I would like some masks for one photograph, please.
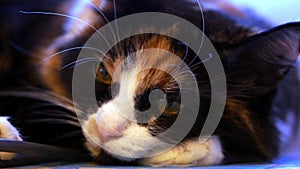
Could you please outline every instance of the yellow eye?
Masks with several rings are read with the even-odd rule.
[[[181,107],[180,103],[176,102],[172,102],[172,103],[166,105],[166,107],[163,113],[169,115],[174,115],[178,114],[179,110],[180,112],[180,107]]]
[[[181,104],[177,102],[167,103],[166,104],[166,100],[159,100],[157,103],[158,107],[160,111],[167,115],[174,115],[178,114],[179,110],[180,112]]]
[[[102,83],[109,85],[111,85],[112,81],[112,78],[111,77],[105,69],[104,66],[100,66],[100,67],[97,72],[96,76],[96,80]]]

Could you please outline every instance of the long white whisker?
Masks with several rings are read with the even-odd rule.
[[[197,53],[197,56],[199,54],[203,46],[204,40],[205,33],[204,35],[205,30],[205,26],[204,13],[201,5],[199,0],[196,0],[198,4],[200,10],[202,21],[202,34],[201,43],[199,49]]]
[[[115,21],[116,25],[115,23],[116,26],[118,42],[120,41],[119,30],[117,20],[117,13],[116,0],[113,0],[114,8],[114,17]]]
[[[48,56],[39,62],[37,65],[39,65],[45,62],[54,57],[59,55],[60,54],[70,51],[80,49],[90,49],[98,52],[102,54],[103,55],[105,55],[104,52],[103,52],[100,50],[92,47],[82,46],[80,47],[75,47],[66,49],[56,53],[49,56]]]
[[[9,46],[10,44],[13,48],[22,53],[30,56],[34,56],[33,55],[30,51],[19,45],[12,41],[9,41]]]
[[[89,60],[83,61],[74,65],[74,67],[76,67],[86,63],[93,62],[99,62],[99,60],[95,60],[97,59],[93,60]]]
[[[100,8],[94,4],[89,0],[87,0],[87,1],[91,6],[97,10],[106,22],[110,28],[114,39],[116,42],[116,38],[113,30],[111,24],[109,24],[109,20],[108,19]]]
[[[201,15],[202,21],[202,35],[200,45],[198,51],[197,51],[195,56],[194,59],[189,63],[191,63],[197,58],[199,54],[202,49],[204,41],[204,39],[205,33],[204,35],[205,29],[205,23],[203,10],[199,0],[196,0],[197,3],[199,7]]]
[[[182,61],[184,62],[186,60],[188,53],[189,49],[188,45],[184,42],[178,42],[181,44],[185,45],[186,48],[184,57],[183,57]],[[179,67],[183,64],[184,63],[181,63]]]
[[[210,56],[208,57],[204,60],[193,65],[190,65],[190,69],[191,69],[198,65],[206,62],[210,60],[213,56],[210,52],[208,55]]]
[[[60,68],[59,71],[61,71],[73,65],[85,63],[90,62],[95,62],[100,60],[93,58],[84,58],[86,59],[77,60],[67,64]]]
[[[110,44],[102,33],[97,30],[94,26],[83,20],[75,17],[73,16],[68,15],[60,13],[53,12],[49,12],[35,11],[30,12],[24,11],[18,11],[21,13],[30,15],[35,14],[48,15],[59,16],[68,18],[76,20],[87,25],[91,28],[96,31],[98,35],[102,37],[110,49],[111,45]]]

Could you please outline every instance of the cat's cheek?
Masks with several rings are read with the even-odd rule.
[[[187,140],[168,151],[161,154],[157,156],[144,159],[139,162],[143,165],[160,166],[198,166],[217,165],[221,163],[224,157],[222,150],[221,142],[217,136],[214,136],[204,142],[200,142],[197,138]]]

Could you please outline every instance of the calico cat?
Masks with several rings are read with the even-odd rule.
[[[194,166],[249,162],[269,162],[280,154],[280,135],[274,119],[281,116],[272,111],[272,104],[281,81],[295,62],[300,52],[300,23],[291,23],[267,30],[265,25],[254,25],[235,13],[228,13],[228,10],[212,10],[204,5],[203,12],[198,1],[186,0],[155,0],[149,1],[131,0],[51,1],[31,0],[26,2],[5,0],[2,4],[1,21],[2,25],[0,66],[1,106],[1,116],[10,116],[13,124],[19,131],[12,126],[6,117],[0,117],[1,139],[23,140],[66,147],[81,150],[84,155],[87,149],[92,158],[102,164],[135,164],[161,166],[178,165],[194,165]],[[77,64],[81,66],[90,64],[84,61],[78,62],[76,60],[84,44],[96,31],[115,19],[141,12],[159,12],[175,15],[192,23],[204,32],[218,53],[224,68],[226,77],[227,91],[225,106],[221,120],[213,134],[203,141],[198,139],[207,117],[212,100],[212,83],[203,61],[183,42],[165,35],[151,33],[134,35],[124,39],[114,45],[106,55],[95,73],[95,90],[98,106],[97,112],[87,109],[82,110],[85,118],[81,126],[74,109],[68,107],[72,104],[72,81],[73,71]],[[180,86],[174,77],[165,72],[155,69],[147,69],[140,73],[135,74],[135,68],[158,65],[163,68],[179,63],[171,59],[160,62],[165,53],[159,52],[144,56],[139,50],[160,49],[179,56],[190,67],[190,72],[197,81],[198,89],[191,92],[199,92],[201,102],[194,124],[178,145],[155,156],[147,156],[162,142],[173,142],[172,138],[166,140],[155,137],[171,127],[179,116],[182,105]],[[166,104],[160,116],[151,115],[145,123],[137,123],[139,117],[136,113],[149,110],[153,105],[149,100],[150,93],[157,89],[161,90],[166,96]],[[171,66],[171,71],[176,72],[180,81],[187,81],[184,76],[180,76],[183,72]],[[13,154],[0,153],[1,160],[10,160]],[[173,27],[164,31],[176,32],[176,22]],[[181,135],[180,131],[174,131],[172,136]],[[124,112],[133,119],[124,117]],[[190,121],[184,121],[184,125],[189,125]],[[125,66],[123,61],[130,57]],[[188,117],[192,114],[183,114]]]

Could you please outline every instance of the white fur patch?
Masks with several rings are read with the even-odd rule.
[[[8,117],[0,117],[0,138],[3,139],[11,140],[22,141],[22,138],[21,138],[19,133],[16,128],[12,126],[12,124],[8,121]],[[10,160],[14,158],[15,157],[15,153],[0,152],[0,160]]]
[[[201,142],[196,138],[188,140],[180,144],[168,151],[161,154],[157,156],[145,159],[140,162],[144,165],[159,166],[197,166],[216,165],[221,163],[224,157],[222,150],[221,142],[217,136],[213,136],[205,141],[206,142]]]
[[[127,161],[138,158],[142,158],[148,155],[148,154],[152,149],[158,145],[158,140],[153,137],[150,133],[149,130],[134,123],[133,123],[123,132],[123,136],[119,139],[113,140],[104,144],[105,149],[109,152],[114,156],[120,159]]]
[[[101,149],[105,149],[108,152],[113,156],[117,158],[125,161],[129,161],[136,158],[141,158],[147,155],[152,149],[158,145],[160,141],[156,139],[150,134],[149,130],[134,123],[130,123],[124,131],[122,131],[122,137],[106,142],[102,142],[102,141],[99,135],[96,122],[97,114],[93,114],[95,115],[90,116],[88,120],[84,126],[84,130],[87,137],[88,142],[86,144],[88,148],[91,152],[94,157],[97,157],[101,153]]]
[[[137,70],[135,69],[128,72],[117,72],[114,80],[120,81],[120,88],[119,92],[116,97],[112,100],[106,103],[99,108],[96,114],[91,115],[85,123],[83,129],[88,141],[86,144],[88,148],[91,152],[93,156],[97,156],[101,153],[101,149],[104,149],[112,155],[120,159],[127,161],[137,158],[143,157],[157,145],[158,139],[153,138],[149,130],[136,124],[134,105],[134,92],[137,86],[136,80]],[[111,131],[111,133],[119,132],[118,134],[123,135],[119,138],[113,139],[106,142],[101,139],[101,130],[106,132]]]

